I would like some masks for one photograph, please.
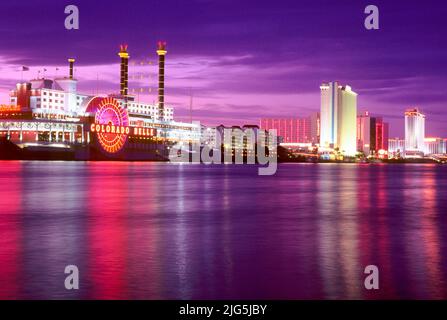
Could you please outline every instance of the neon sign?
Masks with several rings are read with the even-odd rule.
[[[110,125],[104,125],[92,123],[90,129],[91,132],[95,132],[101,134],[110,134],[108,133],[117,134],[124,134],[129,135],[130,131],[129,127]]]
[[[155,129],[151,128],[133,127],[129,127],[109,125],[103,125],[92,123],[90,127],[90,132],[108,134],[123,134],[137,136],[146,137],[150,137],[155,135]]]
[[[121,107],[116,99],[112,98],[106,98],[96,97],[89,102],[87,107],[86,112],[95,114],[94,122],[90,126],[90,132],[95,133],[102,150],[108,153],[116,153],[122,150],[126,143],[128,136],[153,137],[156,133],[156,130],[152,128],[132,127],[129,126],[129,118],[127,110]]]
[[[134,127],[132,131],[133,131],[133,135],[137,136],[141,136],[145,137],[150,136],[155,136],[156,132],[156,130],[152,128],[148,128]]]
[[[107,97],[108,98],[94,97],[87,105],[86,112],[95,114],[94,122],[95,126],[90,128],[96,133],[97,139],[102,150],[108,153],[116,153],[123,149],[129,133],[125,128],[129,126],[129,117],[126,109],[121,107],[116,99]],[[112,134],[112,126],[114,131]]]
[[[0,107],[0,112],[21,112],[21,106],[19,105],[9,105],[1,104]]]

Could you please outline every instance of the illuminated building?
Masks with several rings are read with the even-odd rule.
[[[375,118],[375,150],[375,155],[380,158],[386,158],[388,153],[389,147],[389,124],[383,121],[383,119],[379,117],[380,118]]]
[[[216,127],[212,127],[201,124],[201,131],[200,142],[202,146],[207,146],[211,148],[216,148],[217,146],[217,140]]]
[[[256,144],[255,136],[247,136],[247,132],[251,132],[251,130],[246,130],[249,128],[242,128],[239,126],[226,127],[222,125],[216,127],[216,132],[221,142],[224,146],[224,149],[230,149],[236,152],[241,152],[245,148],[248,143],[247,139],[249,139],[252,145]]]
[[[248,155],[255,155],[256,151],[255,147],[258,142],[258,138],[262,129],[257,125],[245,125],[241,128],[244,134],[242,140],[242,144],[243,148]]]
[[[282,138],[282,143],[311,143],[311,118],[265,118],[260,120],[260,128],[264,130],[268,131],[273,129],[277,131],[277,136]]]
[[[381,158],[385,158],[388,152],[388,141],[389,127],[388,123],[384,122],[381,117],[371,117],[368,111],[367,111],[357,116],[357,149],[359,152],[363,152],[365,156],[373,156]]]
[[[120,159],[131,159],[135,155],[140,159],[166,158],[168,146],[178,142],[187,144],[200,141],[200,125],[175,121],[172,107],[166,106],[162,103],[163,114],[160,114],[160,105],[143,103],[128,94],[128,57],[127,46],[120,46],[120,94],[94,96],[78,92],[74,69],[75,59],[69,59],[69,69],[68,76],[54,79],[37,78],[26,83],[19,83],[10,93],[10,104],[0,106],[0,138],[5,138],[25,149],[29,146],[37,147],[60,146],[72,151],[82,151],[80,157],[89,159],[92,155],[92,147],[96,145],[108,156],[119,155]],[[164,92],[164,79],[160,84],[159,92]],[[117,127],[127,129],[124,133],[114,131]],[[99,124],[104,130],[95,130]]]
[[[337,137],[338,133],[337,129],[338,121],[338,84],[333,82],[328,84],[323,84],[320,86],[321,94],[321,103],[320,122],[321,126],[320,135],[320,147],[330,148],[334,148],[337,144]]]
[[[406,110],[405,115],[405,153],[406,157],[419,157],[423,156],[425,149],[424,141],[425,137],[425,115],[420,112],[417,108]]]
[[[389,145],[388,149],[389,157],[392,158],[401,158],[404,156],[405,152],[405,139],[401,139],[397,137],[396,138],[392,138],[388,139],[388,145]]]
[[[222,151],[235,155],[246,156],[255,155],[256,151],[256,145],[262,137],[263,134],[265,138],[264,143],[270,147],[269,136],[265,130],[256,125],[233,126],[229,127],[222,125],[211,127],[203,125],[201,127],[201,146],[206,146],[212,149],[217,149],[222,148]],[[276,154],[277,150],[274,147],[273,149],[269,149],[271,153]]]
[[[364,113],[357,116],[357,151],[362,152],[365,156],[369,156],[371,149],[374,149],[374,146],[371,147],[371,142],[374,141],[374,136],[372,136],[371,128],[374,128],[374,123],[372,123],[373,118],[371,118],[368,111]]]
[[[351,90],[351,86],[341,86],[336,82],[325,83],[320,86],[321,92],[321,104],[320,121],[321,125],[320,136],[320,147],[336,149],[342,154],[348,156],[355,156],[357,149],[356,129],[357,119],[357,94]]]
[[[445,154],[447,153],[446,146],[446,140],[442,138],[436,137],[432,137],[428,138],[424,139],[425,150],[425,154],[428,155]]]
[[[320,121],[320,114],[319,112],[315,112],[311,114],[310,119],[310,137],[311,137],[310,141],[312,145],[316,145],[320,143],[320,130],[321,126]]]

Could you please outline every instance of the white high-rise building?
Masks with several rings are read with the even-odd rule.
[[[420,112],[417,108],[406,110],[405,115],[405,150],[406,156],[414,156],[423,155],[425,150],[425,145],[424,141],[425,137],[425,115]]]
[[[320,86],[321,92],[321,112],[320,147],[338,149],[341,153],[347,156],[355,156],[357,151],[357,139],[356,135],[357,113],[357,94],[351,90],[351,86],[341,86],[336,82],[325,83]]]
[[[405,139],[402,139],[397,137],[395,138],[391,138],[388,140],[389,148],[388,150],[390,158],[399,158],[404,156],[405,150]]]
[[[430,138],[425,138],[424,142],[425,146],[425,154],[427,155],[446,154],[447,150],[446,149],[446,140],[442,138],[436,137],[428,137]]]

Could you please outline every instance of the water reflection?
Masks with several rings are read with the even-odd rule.
[[[0,185],[3,186],[2,194],[0,198],[0,256],[0,299],[11,299],[21,296],[22,270],[21,260],[22,252],[22,240],[23,236],[22,231],[22,192],[23,188],[22,175],[22,165],[18,162],[14,162],[9,165],[6,174],[0,175]]]
[[[94,163],[0,162],[0,184],[4,186],[0,200],[0,298],[131,299],[324,299],[353,299],[446,298],[447,240],[446,210],[447,170],[445,166],[417,165],[281,165],[276,176],[258,176],[255,166],[212,166],[147,163]],[[78,265],[81,275],[81,290],[68,292],[64,287],[64,267],[70,264]],[[372,263],[380,268],[380,291],[368,291],[363,287],[364,267]]]
[[[107,299],[117,299],[124,298],[129,294],[126,281],[127,265],[127,252],[130,247],[128,241],[127,223],[128,216],[127,209],[129,205],[131,192],[129,188],[130,180],[121,178],[128,172],[128,167],[121,164],[104,168],[96,163],[87,168],[88,176],[95,178],[88,180],[87,189],[87,221],[88,257],[88,268],[87,273],[90,277],[91,288],[89,292],[93,298],[100,297]]]

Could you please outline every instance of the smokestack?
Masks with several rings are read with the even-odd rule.
[[[120,94],[125,97],[129,96],[128,95],[128,65],[129,55],[127,51],[128,45],[120,45],[120,51],[118,55],[120,56],[121,60],[120,82]]]
[[[164,120],[164,91],[165,69],[165,55],[167,54],[166,47],[166,42],[159,41],[157,45],[157,53],[159,57],[159,81],[158,94],[159,112],[159,116],[161,120]]]
[[[74,64],[75,60],[74,58],[70,58],[68,59],[69,65],[69,79],[73,80],[74,76]]]

